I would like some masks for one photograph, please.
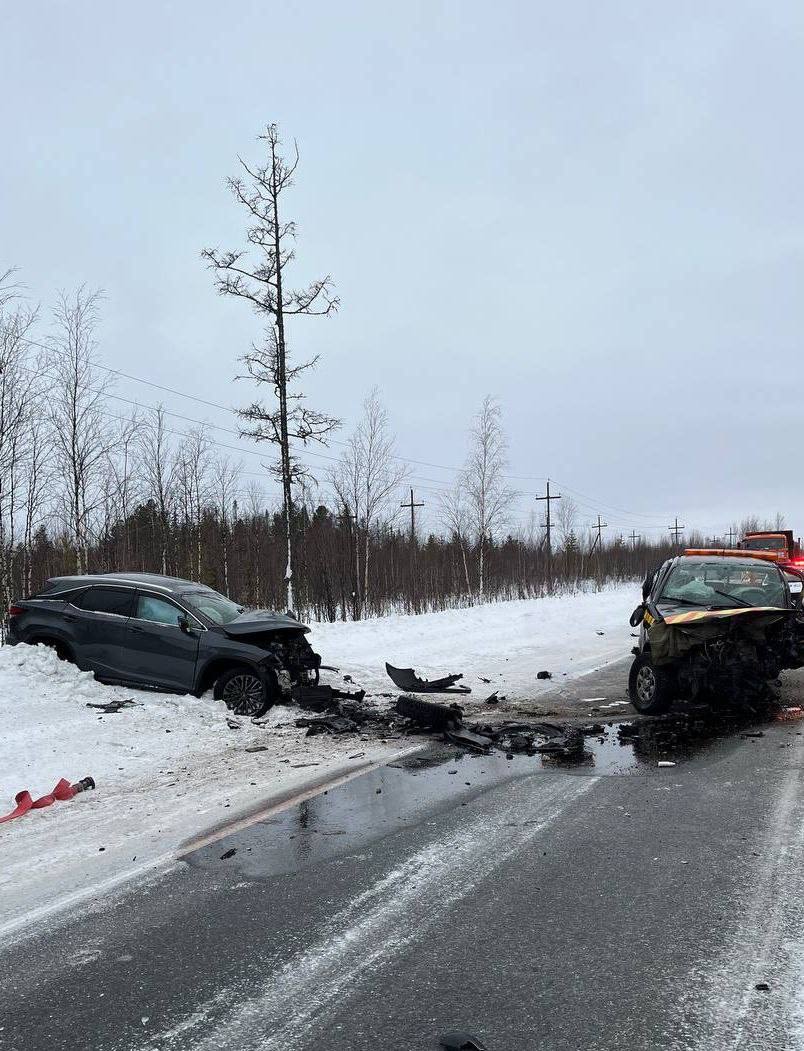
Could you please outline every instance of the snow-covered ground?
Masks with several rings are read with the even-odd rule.
[[[336,666],[369,691],[385,692],[394,688],[385,672],[385,661],[397,667],[414,667],[421,677],[432,678],[459,671],[479,701],[495,688],[510,699],[533,700],[550,688],[550,683],[536,680],[536,671],[549,669],[555,680],[589,672],[613,659],[627,655],[633,645],[628,617],[640,599],[639,585],[625,584],[600,591],[500,603],[414,616],[395,615],[375,620],[314,624],[311,640],[325,663]]]
[[[241,719],[239,730],[228,727],[225,707],[207,695],[201,699],[104,686],[43,647],[0,647],[0,814],[12,808],[15,793],[27,787],[35,797],[51,790],[61,776],[72,782],[91,774],[98,788],[0,826],[0,936],[72,900],[100,897],[115,882],[170,860],[178,844],[273,799],[363,770],[367,764],[385,761],[412,743],[401,737],[384,744],[356,738],[306,737],[294,724],[298,710],[275,707],[262,726]],[[548,685],[535,680],[537,670],[550,669],[555,679],[584,673],[628,653],[631,632],[626,620],[639,595],[635,586],[620,586],[600,592],[497,604],[414,617],[397,616],[364,622],[313,625],[311,640],[324,659],[372,693],[396,693],[384,670],[384,662],[413,667],[425,677],[461,671],[479,703],[493,688],[513,699],[537,699]],[[132,699],[136,704],[110,715],[89,706],[117,699]]]

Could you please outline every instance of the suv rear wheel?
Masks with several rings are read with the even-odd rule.
[[[270,697],[268,684],[254,669],[246,666],[237,666],[227,670],[215,682],[213,693],[215,699],[222,700],[234,714],[254,718],[263,715],[271,705],[272,701]]]
[[[632,705],[640,714],[655,715],[668,711],[672,701],[672,681],[667,673],[653,664],[649,654],[642,654],[635,659],[629,674],[629,694]]]

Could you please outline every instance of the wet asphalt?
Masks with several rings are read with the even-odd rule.
[[[534,757],[472,756],[438,746],[357,779],[187,854],[171,870],[0,949],[0,1048],[20,1051],[166,1049],[431,1049],[446,1030],[465,1029],[492,1051],[521,1049],[804,1048],[804,774],[804,721],[732,725],[723,734],[683,735],[641,747],[621,742],[615,726],[590,741],[587,762],[567,767]],[[585,712],[588,697],[617,698],[629,666],[626,661],[555,692]],[[785,702],[804,700],[804,673],[786,674]]]

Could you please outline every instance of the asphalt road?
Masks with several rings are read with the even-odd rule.
[[[672,768],[656,766],[663,754],[619,745],[613,731],[584,767],[560,768],[524,756],[513,761],[435,752],[365,776],[189,854],[168,873],[0,949],[0,1048],[18,1051],[200,1049],[431,1049],[446,1029],[468,1029],[492,1051],[523,1049],[747,1049],[804,1047],[804,879],[801,862],[804,827],[804,721],[762,725],[763,737],[730,735],[672,746]],[[786,675],[787,703],[804,697],[804,674]],[[626,666],[606,670],[614,684]]]

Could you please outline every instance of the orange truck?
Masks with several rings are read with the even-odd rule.
[[[791,568],[799,572],[804,571],[804,559],[800,537],[796,541],[792,530],[774,530],[772,531],[763,531],[747,532],[737,545],[739,549],[754,553],[764,552],[770,554],[779,565],[784,568]]]

